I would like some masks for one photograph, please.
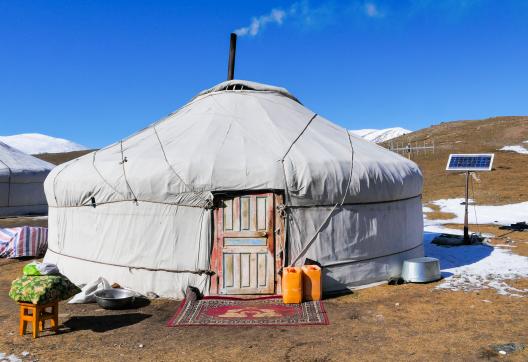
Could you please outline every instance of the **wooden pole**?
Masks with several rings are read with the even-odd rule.
[[[237,36],[235,33],[231,33],[230,36],[230,48],[229,52],[228,71],[227,80],[233,80],[234,78],[235,61],[236,51],[236,44]]]
[[[466,244],[470,244],[469,234],[468,229],[468,205],[469,175],[469,171],[466,171],[466,175],[465,194],[465,204],[464,225],[464,243]]]

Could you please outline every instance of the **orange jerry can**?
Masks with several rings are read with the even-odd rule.
[[[287,267],[283,269],[282,278],[282,286],[283,302],[286,304],[297,304],[302,302],[302,271],[300,267]]]
[[[302,267],[303,277],[302,276],[303,283],[303,300],[308,301],[316,301],[321,300],[322,293],[322,289],[321,268],[316,265],[306,265]]]

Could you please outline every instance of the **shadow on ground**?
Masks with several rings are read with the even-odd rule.
[[[440,246],[430,243],[440,233],[424,232],[424,242],[425,256],[432,257],[439,259],[441,268],[442,270],[460,267],[476,263],[490,255],[493,251],[493,247],[481,244],[453,246]],[[441,276],[445,277],[449,276],[447,272],[443,272]]]
[[[99,316],[87,316],[73,317],[63,323],[66,330],[61,329],[61,333],[83,330],[89,330],[100,333],[133,325],[143,321],[144,320],[151,317],[153,315],[140,313],[130,313],[126,314],[105,315]]]

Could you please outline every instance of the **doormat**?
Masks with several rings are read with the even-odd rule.
[[[273,296],[247,299],[228,297],[214,297],[210,296],[199,300],[185,299],[181,304],[176,313],[167,323],[168,327],[185,326],[291,326],[314,325],[328,325],[329,321],[322,301],[312,301],[299,304],[284,304],[281,296]]]

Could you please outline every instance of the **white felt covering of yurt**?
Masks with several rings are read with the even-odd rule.
[[[44,193],[43,182],[54,165],[22,152],[4,143],[0,142],[0,216],[12,216],[30,214],[39,214],[47,212],[47,207],[46,198]]]
[[[264,190],[275,190],[284,194],[287,211],[287,261],[301,266],[307,257],[325,265],[324,289],[328,291],[384,280],[399,273],[402,259],[423,255],[422,239],[423,223],[421,209],[422,175],[416,164],[375,144],[349,134],[346,130],[306,108],[284,89],[246,81],[228,81],[203,92],[177,111],[124,140],[56,167],[45,181],[45,188],[49,206],[49,248],[45,260],[57,263],[64,274],[77,283],[87,283],[100,276],[141,292],[153,291],[162,296],[181,297],[187,285],[196,285],[207,294],[209,277],[202,273],[210,269],[210,250],[212,242],[212,203],[216,192]]]

